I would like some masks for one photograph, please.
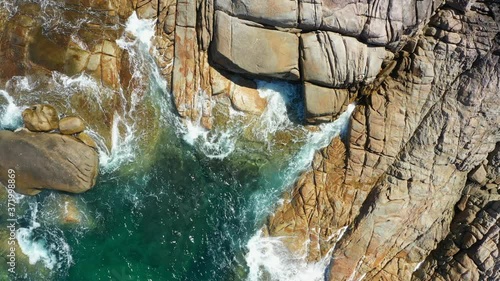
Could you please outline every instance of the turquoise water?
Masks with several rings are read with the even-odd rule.
[[[261,225],[257,213],[272,204],[273,198],[280,194],[277,189],[283,180],[282,175],[286,165],[235,165],[231,157],[221,160],[207,158],[174,135],[164,134],[157,152],[157,159],[150,171],[142,171],[138,168],[124,176],[118,173],[101,175],[98,184],[90,191],[81,195],[72,195],[85,204],[86,215],[94,220],[91,228],[80,227],[74,228],[58,227],[50,224],[50,213],[44,213],[43,205],[52,199],[48,191],[36,197],[22,199],[22,204],[38,204],[38,214],[36,220],[42,225],[34,231],[33,241],[44,239],[55,248],[48,252],[60,259],[51,274],[41,276],[53,280],[243,280],[246,274],[244,258],[245,244]],[[57,241],[62,237],[69,246],[72,264],[66,264],[67,257]],[[26,215],[20,226],[30,226],[32,210]],[[268,202],[257,201],[265,193]],[[40,280],[40,276],[31,276],[26,280]]]
[[[262,179],[256,167],[244,167],[237,171],[225,161],[211,160],[192,151],[192,147],[175,140],[165,140],[159,149],[165,153],[161,153],[152,171],[145,175],[139,172],[131,178],[104,179],[93,191],[83,195],[93,213],[102,218],[98,223],[99,228],[81,237],[68,233],[69,244],[79,243],[71,249],[75,263],[68,272],[69,281],[78,276],[84,280],[108,280],[113,277],[118,280],[236,280],[235,272],[238,262],[237,256],[242,254],[242,247],[255,230],[256,225],[249,197],[263,187]]]
[[[292,139],[285,145],[269,144],[267,138],[260,142],[237,141],[235,148],[227,157],[220,159],[206,156],[203,138],[198,138],[193,145],[184,140],[186,132],[178,128],[179,124],[169,105],[168,95],[161,89],[161,83],[151,83],[150,98],[159,106],[158,111],[163,113],[159,145],[146,156],[143,151],[137,151],[128,158],[119,158],[124,152],[128,153],[138,146],[133,142],[118,142],[117,152],[106,156],[96,187],[84,194],[70,195],[83,217],[78,225],[63,224],[58,212],[65,208],[61,193],[45,191],[34,197],[24,197],[18,201],[19,227],[24,234],[22,251],[33,260],[19,260],[16,276],[9,275],[9,280],[213,280],[247,280],[248,276],[258,276],[254,280],[268,280],[260,273],[259,265],[248,265],[245,255],[253,250],[253,257],[269,258],[274,249],[259,248],[259,242],[251,244],[258,249],[248,249],[249,240],[256,235],[282,195],[302,171],[310,166],[314,151],[329,144],[332,137],[338,134],[347,122],[349,114],[345,114],[336,122],[323,126],[316,132]],[[288,120],[293,119],[300,121],[302,108],[296,87],[283,82],[258,82],[271,95],[269,112],[265,114],[269,119],[257,119],[267,126],[259,127],[270,133],[299,130],[303,127]],[[283,260],[275,268],[272,263],[265,269],[273,274],[274,269],[287,271],[290,266],[305,267],[298,258],[275,256],[270,261]],[[275,280],[290,280],[277,271]],[[285,121],[276,123],[277,115],[284,116]],[[320,277],[324,268],[313,269]],[[216,141],[213,145],[227,145]],[[258,272],[250,274],[251,267]],[[147,159],[153,164],[142,163]],[[8,104],[2,112],[7,112]]]

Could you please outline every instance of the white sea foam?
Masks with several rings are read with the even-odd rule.
[[[130,124],[126,122],[115,112],[113,117],[113,121],[111,135],[112,136],[111,149],[110,153],[100,153],[100,160],[102,164],[105,168],[111,168],[111,169],[119,167],[122,164],[128,161],[132,161],[136,156],[135,154],[137,150],[134,146],[136,145],[137,139],[135,124]],[[120,130],[121,127],[124,130]]]
[[[258,121],[260,123],[254,128],[253,133],[259,140],[268,142],[268,138],[277,132],[293,125],[289,117],[287,110],[287,104],[290,104],[293,98],[298,94],[290,83],[282,82],[273,82],[257,81],[259,95],[267,100],[267,106],[265,110]]]
[[[242,128],[234,127],[232,129],[224,130],[220,130],[216,129],[211,131],[204,129],[201,125],[188,121],[187,120],[185,127],[185,132],[183,135],[183,139],[189,144],[195,146],[206,156],[213,159],[222,159],[230,155],[235,150],[238,137],[242,130]]]
[[[315,281],[324,280],[324,271],[329,262],[329,255],[317,262],[307,262],[306,257],[293,254],[288,249],[282,242],[280,237],[266,237],[259,231],[250,239],[247,245],[249,251],[245,257],[249,270],[248,281],[258,281],[262,280],[279,281]]]
[[[332,247],[322,259],[316,262],[308,262],[305,255],[300,255],[292,253],[284,244],[281,237],[275,237],[263,236],[260,230],[250,239],[246,246],[249,251],[245,257],[249,270],[248,281],[258,281],[262,280],[281,281],[315,281],[324,280],[325,271],[330,262],[332,252],[337,242],[341,239],[347,228],[348,227],[342,227],[329,238],[336,240]],[[307,252],[308,240],[303,247],[304,252]]]
[[[22,114],[23,108],[17,105],[14,101],[13,97],[10,96],[9,93],[3,90],[0,90],[0,101],[5,98],[6,104],[0,106],[0,128],[4,128],[15,129],[22,125]]]
[[[16,2],[18,1],[8,1],[2,0],[4,1],[0,1],[0,8],[6,10],[8,14],[8,19],[9,19],[17,13],[19,6],[20,5]]]
[[[113,117],[111,125],[111,147],[108,149],[106,140],[98,134],[98,130],[95,124],[89,124],[87,131],[96,141],[98,147],[101,167],[103,172],[111,172],[120,168],[122,164],[131,162],[137,157],[137,147],[144,135],[142,129],[135,122],[141,118],[141,113],[137,111],[138,106],[150,101],[159,109],[156,116],[164,124],[166,120],[178,122],[177,118],[172,117],[171,105],[167,101],[167,83],[161,75],[159,69],[150,53],[151,42],[154,36],[154,21],[139,19],[134,12],[127,21],[124,34],[116,43],[129,54],[132,78],[132,82],[127,89],[112,90],[104,86],[92,77],[84,73],[74,76],[69,76],[53,71],[51,79],[36,78],[19,76],[9,80],[6,87],[14,92],[18,98],[15,101],[7,91],[0,91],[0,128],[13,128],[21,125],[21,111],[27,105],[56,100],[59,106],[64,107],[69,111],[77,114],[78,109],[72,107],[72,97],[77,94],[91,106],[97,106],[99,110]],[[120,104],[120,108],[109,108],[109,104]],[[84,47],[77,37],[73,36],[73,40]],[[53,5],[43,1],[42,5]],[[173,127],[181,127],[177,125]]]
[[[127,20],[125,28],[125,31],[132,35],[149,49],[151,46],[153,38],[155,34],[155,20],[139,19],[135,11],[134,11],[130,17]],[[124,49],[131,43],[127,42],[123,37],[116,42]]]
[[[131,162],[136,158],[137,146],[143,135],[135,121],[140,118],[137,114],[137,107],[147,98],[152,99],[159,108],[160,112],[158,118],[163,121],[172,114],[170,109],[170,105],[166,101],[167,96],[166,89],[166,82],[160,73],[159,69],[151,55],[150,50],[155,30],[155,24],[154,20],[139,19],[134,11],[127,21],[125,28],[126,34],[123,34],[116,42],[118,46],[128,52],[130,61],[133,83],[126,89],[121,89],[118,94],[122,100],[123,108],[114,112],[111,133],[111,148],[109,151],[105,145],[99,145],[100,157],[100,162],[105,172],[115,171],[125,163]],[[128,91],[130,95],[130,99],[125,98],[124,91]],[[97,135],[93,131],[90,135]]]
[[[210,131],[205,129],[201,124],[201,116],[196,120],[186,120],[185,125],[182,125],[181,133],[183,138],[187,143],[196,147],[208,157],[220,159],[227,157],[236,149],[237,143],[241,135],[248,127],[252,127],[252,133],[256,140],[268,144],[268,147],[272,146],[271,139],[278,131],[299,126],[294,124],[290,119],[287,110],[287,106],[294,102],[298,97],[298,93],[294,85],[286,82],[277,81],[271,82],[257,81],[257,88],[261,97],[266,99],[268,103],[266,108],[260,116],[248,122],[248,119],[240,118],[246,114],[229,107],[230,122],[225,129],[217,128]],[[200,91],[196,97],[195,102],[196,111],[202,112],[203,103],[210,99],[204,92]]]
[[[336,120],[330,123],[321,124],[319,127],[319,131],[309,133],[308,139],[295,158],[295,160],[291,162],[286,173],[287,174],[287,178],[285,182],[285,186],[289,186],[296,178],[298,174],[309,168],[316,152],[316,151],[329,145],[333,138],[343,132],[348,126],[350,117],[355,108],[355,104],[350,104],[345,112],[340,115]]]
[[[34,227],[24,228],[18,229],[17,233],[17,237],[19,245],[23,253],[29,257],[29,263],[33,265],[41,261],[47,269],[53,269],[57,261],[55,256],[51,255],[47,248],[45,241],[41,240],[33,240],[32,233]]]
[[[176,126],[180,134],[185,142],[197,148],[206,156],[213,159],[222,159],[230,155],[235,150],[237,141],[239,136],[246,126],[245,125],[237,126],[233,120],[230,120],[231,123],[228,129],[224,130],[217,128],[210,130],[205,129],[201,124],[201,120],[202,116],[200,115],[197,120],[185,120],[184,124],[178,122]],[[195,100],[195,107],[198,112],[202,112],[203,104],[209,100],[207,94],[203,91],[198,91]]]
[[[281,176],[281,183],[269,190],[269,189],[264,193],[255,193],[252,198],[252,202],[254,202],[256,215],[258,220],[263,218],[269,214],[273,207],[273,202],[277,201],[285,188],[291,186],[300,174],[301,173],[311,167],[311,163],[316,152],[322,148],[326,147],[332,140],[336,136],[343,132],[348,126],[350,116],[355,108],[355,104],[351,104],[344,113],[343,113],[333,122],[320,125],[318,131],[310,132],[307,137],[305,143],[296,155],[289,162],[288,166]]]
[[[61,268],[63,266],[68,266],[72,264],[72,257],[70,252],[70,248],[65,239],[61,236],[61,232],[57,233],[53,230],[45,230],[42,237],[38,237],[35,233],[37,228],[41,226],[37,221],[38,209],[38,203],[34,202],[29,204],[31,213],[30,224],[28,227],[22,227],[16,230],[16,237],[20,248],[23,253],[28,256],[30,264],[34,265],[40,262],[47,268],[52,270]]]

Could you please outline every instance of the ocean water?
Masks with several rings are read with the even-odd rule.
[[[154,28],[152,22],[139,19],[133,14],[124,29],[134,36],[124,36],[116,43],[129,53],[138,89],[132,89],[132,99],[122,101],[128,106],[109,113],[113,118],[110,149],[94,127],[89,132],[98,141],[101,170],[96,186],[85,194],[71,195],[46,191],[34,197],[19,196],[17,203],[18,226],[16,235],[20,252],[15,275],[0,272],[0,280],[93,280],[252,280],[321,280],[328,260],[311,264],[287,251],[277,238],[262,237],[260,230],[266,218],[281,201],[282,193],[289,190],[299,174],[310,167],[315,151],[325,146],[347,127],[354,104],[336,121],[311,131],[301,125],[303,108],[298,86],[281,81],[257,81],[261,96],[268,99],[269,107],[252,125],[237,123],[227,129],[210,132],[203,130],[196,121],[184,123],[175,115],[166,83],[162,78],[149,52]],[[88,89],[97,104],[103,104],[110,94],[88,75],[70,77],[54,72],[48,81],[40,81],[32,77],[14,77],[6,86],[0,85],[0,129],[14,129],[21,126],[21,111],[45,93],[42,84],[48,84],[57,93],[64,93],[62,100],[70,100],[73,95]],[[152,103],[160,124],[158,145],[148,150],[140,150],[143,133],[137,119],[136,107],[145,102]],[[61,212],[68,212],[68,195],[77,207],[80,223],[74,225],[62,223]],[[276,144],[273,137],[284,132],[299,132],[283,147]],[[260,149],[250,150],[242,136],[250,131]],[[4,216],[5,202],[0,202],[0,216]],[[19,96],[19,92],[37,94]],[[231,112],[236,117],[243,113]],[[143,164],[147,157],[149,165]]]
[[[303,168],[304,164],[311,160],[310,153],[315,150],[305,146],[281,165],[259,165],[235,166],[230,156],[221,160],[208,157],[174,134],[165,133],[162,138],[153,167],[145,171],[137,167],[123,175],[118,170],[100,175],[98,183],[92,190],[80,195],[72,195],[80,205],[89,219],[76,227],[66,227],[54,221],[51,201],[57,200],[58,193],[44,192],[36,197],[24,197],[19,201],[25,212],[20,219],[18,237],[23,252],[29,256],[29,265],[19,267],[18,276],[10,280],[233,280],[310,280],[314,276],[320,279],[327,263],[309,265],[303,260],[283,251],[278,239],[260,238],[259,231],[265,217],[272,210],[286,186]],[[267,270],[275,278],[265,279]],[[37,272],[40,267],[49,270]],[[38,269],[33,272],[30,267]]]

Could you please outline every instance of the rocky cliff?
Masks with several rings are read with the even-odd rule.
[[[306,254],[311,261],[318,260],[328,254],[332,255],[328,273],[329,280],[495,280],[499,278],[498,244],[498,184],[495,148],[500,138],[499,111],[495,101],[499,99],[499,3],[494,1],[299,1],[187,1],[171,5],[166,16],[159,18],[163,32],[174,33],[173,47],[172,89],[180,114],[191,118],[201,115],[210,119],[210,107],[202,107],[202,112],[196,112],[196,91],[205,92],[204,99],[211,99],[218,77],[213,72],[236,73],[246,77],[277,78],[302,83],[308,121],[314,123],[333,120],[351,100],[357,99],[359,103],[351,121],[350,132],[345,139],[335,139],[329,147],[317,153],[312,168],[299,179],[286,200],[269,219],[265,229],[270,236],[282,236],[291,250]]]
[[[333,120],[351,100],[358,98],[359,104],[352,118],[348,137],[335,139],[329,147],[317,153],[311,169],[300,178],[285,201],[269,219],[265,228],[268,235],[283,237],[289,249],[307,255],[312,262],[330,254],[331,260],[327,276],[331,280],[493,280],[499,279],[498,240],[498,184],[495,148],[500,139],[500,112],[495,102],[499,97],[499,3],[495,1],[328,1],[242,1],[227,1],[178,3],[177,9],[191,5],[190,12],[197,11],[197,18],[186,24],[177,20],[173,76],[178,75],[174,65],[190,62],[177,48],[177,40],[185,48],[186,30],[193,33],[191,42],[195,43],[193,71],[200,89],[210,93],[210,87],[203,82],[213,80],[205,78],[206,56],[212,67],[249,77],[268,77],[291,80],[302,84],[308,120],[314,123]],[[172,93],[181,100],[188,98],[189,102],[180,104],[189,110],[192,91],[186,88],[179,90],[174,76]],[[185,12],[177,10],[177,19]]]
[[[327,280],[500,280],[499,241],[499,175],[500,112],[497,102],[500,97],[500,2],[493,0],[387,0],[383,1],[297,0],[168,0],[118,1],[70,1],[69,5],[82,6],[98,11],[99,23],[87,22],[89,33],[78,34],[85,42],[86,49],[70,36],[61,38],[61,42],[47,41],[40,29],[40,22],[34,24],[30,15],[39,10],[28,5],[9,22],[0,22],[3,33],[1,43],[9,46],[0,58],[8,63],[0,72],[0,78],[35,71],[57,70],[72,74],[82,71],[98,77],[109,87],[127,84],[130,78],[121,70],[129,67],[123,53],[113,46],[114,29],[105,29],[98,37],[91,35],[92,27],[112,25],[135,10],[140,17],[156,20],[156,56],[163,75],[167,78],[178,114],[187,120],[197,120],[208,129],[214,126],[214,105],[227,98],[235,108],[255,114],[261,112],[266,103],[256,95],[252,78],[289,80],[302,86],[307,122],[316,123],[333,121],[351,101],[358,101],[346,136],[334,139],[328,147],[316,153],[311,169],[302,175],[264,226],[266,235],[280,236],[291,251],[303,254],[312,262],[330,256]],[[64,45],[53,61],[47,61],[37,50]]]

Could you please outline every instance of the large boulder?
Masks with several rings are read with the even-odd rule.
[[[67,135],[71,135],[83,132],[85,129],[85,125],[82,119],[78,117],[70,116],[72,117],[66,117],[60,120],[59,125],[59,129],[61,134]]]
[[[301,35],[300,40],[302,53],[301,60],[303,68],[303,77],[305,81],[329,87],[343,87],[362,82],[370,82],[374,80],[381,69],[383,61],[386,57],[386,51],[384,47],[369,46],[351,37],[343,36],[339,34],[331,32],[310,32]]]
[[[35,133],[24,130],[16,132],[6,131],[0,131],[0,171],[14,170],[16,175],[15,182],[15,188],[16,192],[28,195],[35,195],[43,189],[51,189],[74,193],[80,193],[89,190],[94,186],[98,172],[98,154],[94,149],[78,141],[72,137],[58,134],[40,133]],[[0,175],[0,182],[7,184],[9,175],[3,171]]]
[[[49,105],[45,104],[39,104],[31,107],[23,111],[22,115],[25,126],[31,131],[36,132],[46,132],[54,130],[58,128],[59,124],[59,119],[58,114],[55,108]]]
[[[214,62],[232,72],[262,76],[266,76],[291,80],[299,80],[299,40],[296,34],[263,28],[249,25],[245,22],[237,18],[228,15],[218,10],[215,14],[215,30],[211,53]]]

